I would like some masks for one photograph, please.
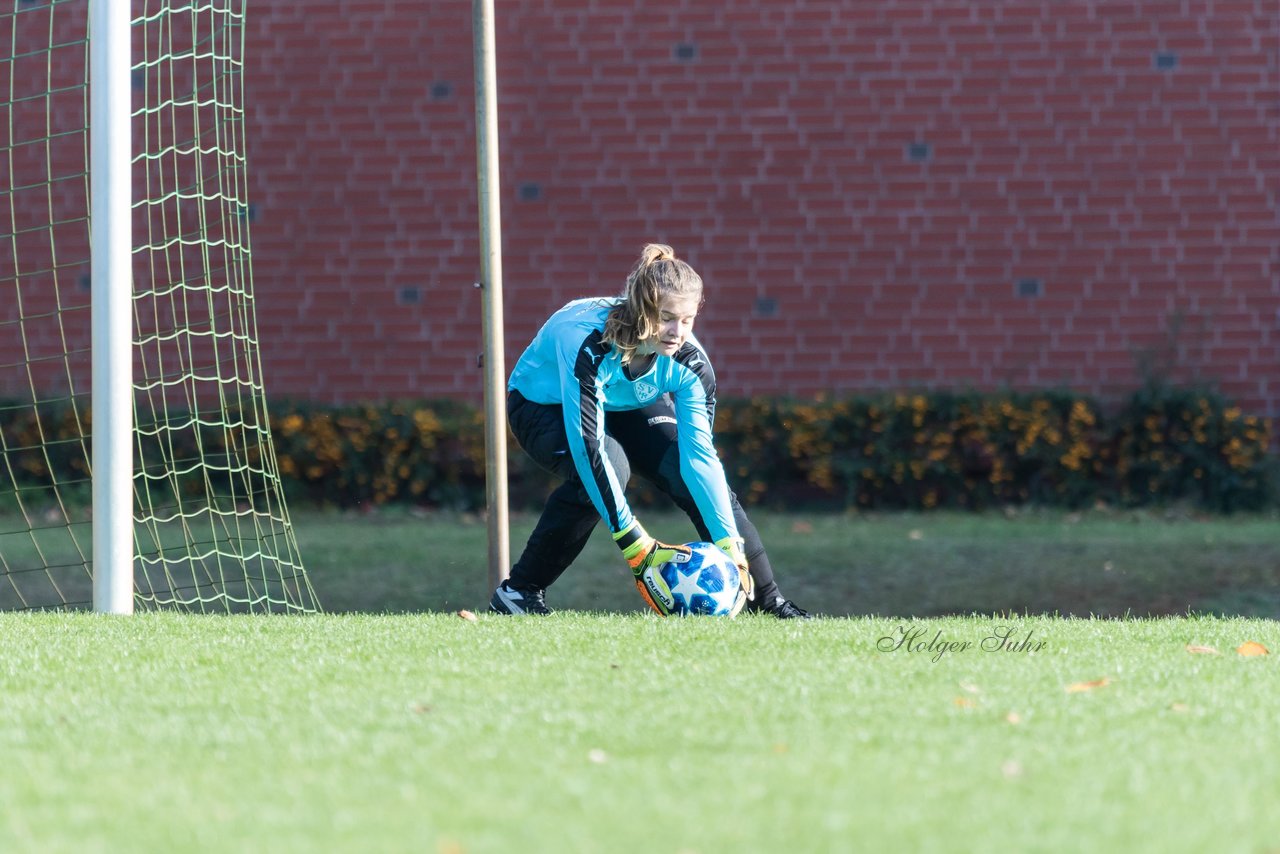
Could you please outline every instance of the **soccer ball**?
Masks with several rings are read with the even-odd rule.
[[[692,552],[687,556],[681,554],[674,560],[645,570],[642,581],[652,597],[678,615],[736,616],[746,601],[741,594],[738,568],[726,554],[712,543],[696,542],[687,544]]]

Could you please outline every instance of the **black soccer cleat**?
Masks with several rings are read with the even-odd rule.
[[[548,615],[552,613],[545,603],[543,589],[535,588],[512,588],[506,580],[495,591],[489,603],[489,612],[505,615]]]
[[[779,598],[769,607],[762,610],[766,613],[771,614],[779,619],[813,619],[813,616],[803,609],[796,605],[790,600]]]

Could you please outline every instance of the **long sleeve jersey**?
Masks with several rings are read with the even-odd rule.
[[[613,534],[628,529],[634,518],[614,469],[604,451],[605,412],[638,409],[669,392],[674,402],[681,474],[714,540],[738,536],[723,468],[713,446],[712,431],[715,403],[715,378],[709,359],[692,334],[672,357],[658,356],[645,374],[632,379],[622,365],[620,353],[602,340],[607,315],[620,299],[581,299],[568,303],[549,318],[515,364],[507,387],[535,403],[562,405],[570,452],[588,495]]]

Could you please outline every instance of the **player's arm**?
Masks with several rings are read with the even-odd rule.
[[[671,596],[656,596],[646,588],[644,570],[690,553],[688,546],[662,543],[649,535],[634,517],[624,494],[625,484],[619,482],[616,472],[604,449],[603,385],[599,368],[611,349],[601,339],[600,332],[596,331],[561,349],[562,373],[562,397],[565,425],[571,454],[585,489],[606,524],[635,577],[637,586],[646,602],[654,611],[665,616],[670,612],[665,603]]]
[[[625,484],[619,482],[616,471],[605,453],[604,436],[603,382],[600,373],[601,364],[611,349],[603,343],[599,330],[581,338],[576,336],[562,343],[559,349],[563,414],[570,453],[587,494],[612,533],[624,530],[633,522],[632,513],[624,494]]]
[[[714,415],[714,377],[700,350],[689,354],[683,350],[676,356],[675,387],[672,393],[676,414],[681,476],[692,494],[701,516],[715,540],[739,537],[731,506],[729,490],[723,467],[713,444],[712,419]]]
[[[699,347],[688,352],[682,351],[676,356],[678,388],[672,395],[676,411],[681,474],[715,543],[732,558],[739,569],[743,589],[749,598],[754,598],[754,584],[733,514],[729,488],[722,464],[714,447],[712,426],[715,409],[715,380],[710,364]]]

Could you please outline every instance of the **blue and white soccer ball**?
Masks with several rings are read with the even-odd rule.
[[[678,555],[677,559],[645,570],[643,581],[650,594],[668,608],[673,615],[736,616],[746,601],[741,592],[738,568],[726,554],[712,543],[696,542],[687,544],[691,550],[690,556]]]

